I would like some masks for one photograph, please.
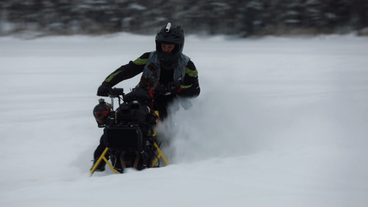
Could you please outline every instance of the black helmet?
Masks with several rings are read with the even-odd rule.
[[[93,114],[98,124],[101,125],[105,124],[110,114],[111,109],[111,105],[108,103],[107,103],[102,99],[100,99],[99,102],[99,104],[95,106],[95,108],[93,110]]]
[[[160,31],[156,36],[155,40],[156,44],[156,51],[158,55],[158,58],[162,64],[169,66],[169,65],[176,64],[178,59],[182,53],[184,45],[184,32],[180,26],[173,25],[172,26],[170,22],[166,25],[168,26],[163,27]],[[163,52],[161,46],[164,43],[169,44],[173,44],[176,46],[170,54],[166,53]]]

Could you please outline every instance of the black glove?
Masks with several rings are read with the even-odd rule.
[[[101,86],[99,87],[97,92],[97,96],[108,96],[108,94],[111,89],[111,87],[108,83],[104,82],[103,82]]]
[[[167,91],[170,92],[172,93],[170,94],[177,94],[180,88],[181,88],[180,83],[181,82],[176,81],[174,82],[169,82],[167,85]]]
[[[155,98],[160,95],[162,95],[166,92],[166,88],[162,85],[157,85],[154,89],[152,93],[154,98]]]

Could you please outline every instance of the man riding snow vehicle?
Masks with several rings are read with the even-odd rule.
[[[174,104],[178,104],[177,99],[190,98],[196,98],[200,93],[197,70],[190,58],[182,53],[184,45],[184,33],[181,27],[169,23],[160,30],[155,39],[156,45],[155,51],[145,53],[135,60],[123,65],[109,75],[98,89],[97,96],[116,96],[112,91],[112,87],[124,80],[129,79],[142,72],[141,80],[131,93],[124,95],[124,103],[116,110],[115,123],[118,123],[122,129],[128,124],[134,122],[142,135],[141,136],[142,146],[137,147],[138,153],[132,153],[136,158],[140,157],[139,161],[135,160],[132,167],[139,169],[150,167],[151,162],[155,155],[154,150],[150,152],[151,145],[143,143],[144,142],[151,143],[155,140],[151,140],[156,117],[162,121],[168,117],[168,107]],[[96,162],[109,144],[124,133],[128,136],[129,133],[134,134],[134,130],[128,133],[128,127],[126,131],[120,129],[113,131],[112,126],[107,127],[105,122],[109,119],[110,111],[109,106],[102,104],[101,108],[95,109],[94,114],[99,126],[105,127],[100,143],[94,153],[94,164]],[[110,147],[106,157],[110,156],[112,162],[116,162],[114,168],[121,172],[124,168],[129,166],[125,159],[129,153],[125,150],[125,155],[115,156],[115,150]],[[95,169],[97,171],[104,171],[106,162],[103,159]],[[157,117],[153,111],[157,111],[160,116]],[[132,109],[138,110],[132,113]],[[133,117],[137,115],[142,118]],[[96,117],[96,113],[101,115]],[[120,149],[117,150],[121,153]]]

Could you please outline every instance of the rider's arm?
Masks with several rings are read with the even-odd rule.
[[[127,64],[120,67],[108,76],[104,81],[104,83],[106,83],[111,87],[115,85],[124,80],[129,79],[135,76],[143,71],[144,67],[148,60],[149,54],[151,53],[144,53],[144,54],[135,60],[131,61]]]
[[[180,92],[178,94],[179,96],[184,97],[188,97],[192,98],[196,97],[200,94],[200,90],[198,78],[198,72],[193,62],[191,61],[189,61],[186,67],[186,70],[184,80],[181,86]]]

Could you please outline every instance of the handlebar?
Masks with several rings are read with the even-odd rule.
[[[114,108],[113,99],[114,98],[119,98],[119,106],[121,100],[122,102],[125,97],[124,90],[123,88],[111,88],[108,93],[108,95],[111,99],[112,108]],[[187,99],[180,98],[178,99],[181,106],[186,110],[192,107],[192,105],[191,101]],[[171,92],[168,91],[167,88],[163,88],[165,89],[160,93],[157,95],[162,95],[166,96],[171,95]],[[154,98],[156,98],[155,96]],[[123,97],[120,97],[121,96]]]
[[[117,97],[121,95],[123,96],[124,94],[124,89],[122,88],[110,88],[112,89],[108,92],[109,96],[110,97],[112,98]]]

